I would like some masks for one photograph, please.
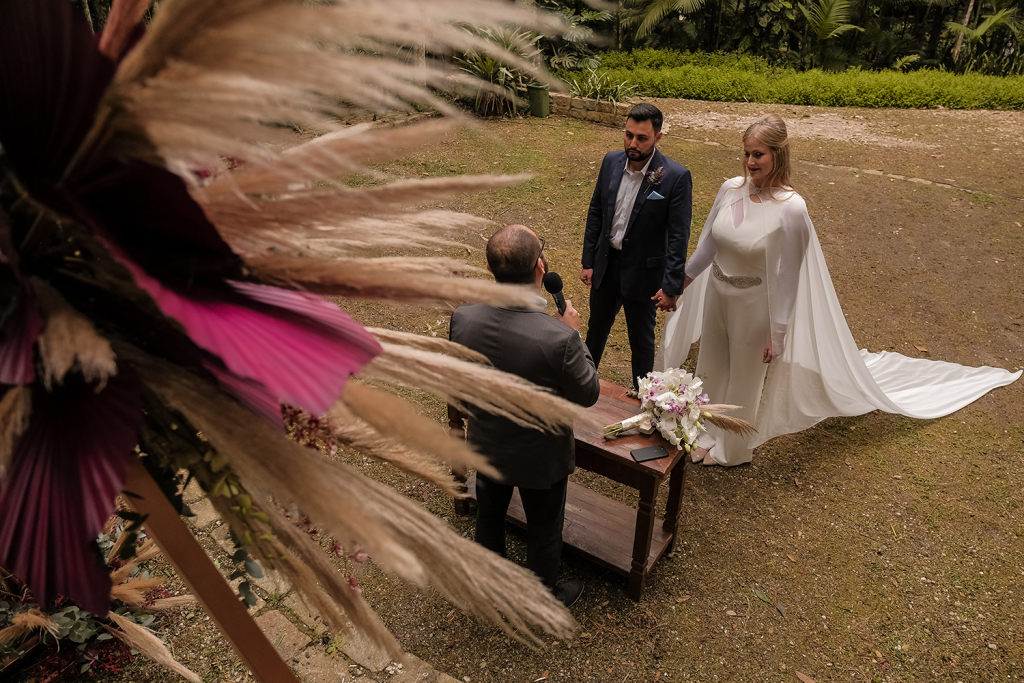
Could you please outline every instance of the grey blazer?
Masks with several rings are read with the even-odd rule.
[[[591,406],[597,402],[600,392],[599,380],[591,354],[576,331],[542,311],[498,308],[485,304],[463,304],[453,312],[450,328],[450,339],[486,356],[496,368],[517,375],[580,405]],[[525,488],[546,489],[575,470],[574,439],[572,432],[550,433],[519,426],[508,419],[477,410],[470,414],[468,432],[469,443],[490,461],[504,477],[504,483]]]

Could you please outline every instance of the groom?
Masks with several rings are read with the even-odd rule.
[[[654,105],[643,103],[633,107],[628,116],[624,132],[624,151],[610,151],[604,158],[588,213],[583,246],[581,281],[591,288],[589,325],[586,342],[595,362],[599,364],[611,328],[620,309],[624,309],[631,354],[633,385],[653,369],[655,354],[655,326],[657,310],[672,311],[683,288],[684,270],[691,223],[692,183],[690,172],[686,168],[662,155],[655,147],[661,136],[663,115]]]

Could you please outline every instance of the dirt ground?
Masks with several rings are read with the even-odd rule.
[[[756,451],[753,464],[730,469],[688,466],[677,552],[659,562],[640,603],[625,597],[626,580],[567,553],[562,574],[583,579],[587,590],[572,611],[581,626],[575,638],[533,650],[466,616],[432,592],[415,589],[372,569],[360,580],[364,593],[408,651],[463,682],[583,680],[610,683],[669,681],[1015,681],[1024,678],[1024,532],[1021,489],[1024,485],[1024,383],[1018,381],[941,420],[921,421],[881,413],[825,421],[810,430],[772,440]],[[1024,113],[1012,112],[850,110],[784,106],[776,111],[792,122],[795,185],[806,199],[853,335],[861,347],[972,365],[1024,367],[1024,189],[1018,165],[1024,151]],[[471,173],[534,173],[534,179],[505,190],[449,200],[443,206],[489,217],[497,223],[525,222],[546,238],[550,265],[564,277],[566,293],[587,320],[587,295],[578,277],[584,218],[603,153],[621,146],[620,131],[567,119],[493,120],[451,135],[381,169],[390,179]],[[661,151],[690,168],[694,181],[693,247],[720,183],[738,172],[739,133],[765,105],[656,100],[668,116]],[[443,309],[396,308],[357,301],[343,306],[364,324],[446,336],[447,316]],[[457,517],[443,495],[352,452],[341,456],[393,485],[472,538],[472,519]],[[619,384],[627,382],[629,350],[621,319],[610,339],[600,375]],[[581,471],[573,479],[634,505],[636,493]],[[168,633],[177,653],[199,665],[181,628]],[[484,235],[459,236],[475,249],[467,260],[481,266]],[[522,535],[511,533],[510,555],[520,562],[526,553]],[[424,397],[421,405],[443,423],[441,402]],[[119,680],[162,680],[140,668]],[[201,656],[231,660],[232,653],[207,651]],[[206,666],[207,681],[221,678]],[[464,248],[444,255],[467,257]]]

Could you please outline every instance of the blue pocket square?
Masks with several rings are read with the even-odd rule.
[[[665,197],[661,195],[656,191],[652,191],[648,196],[649,201],[650,200],[661,200],[665,198]]]

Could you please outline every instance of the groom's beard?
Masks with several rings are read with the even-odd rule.
[[[629,149],[625,150],[629,159],[634,162],[639,161],[645,161],[653,155],[655,149],[652,145],[652,147],[645,155],[636,149]]]

